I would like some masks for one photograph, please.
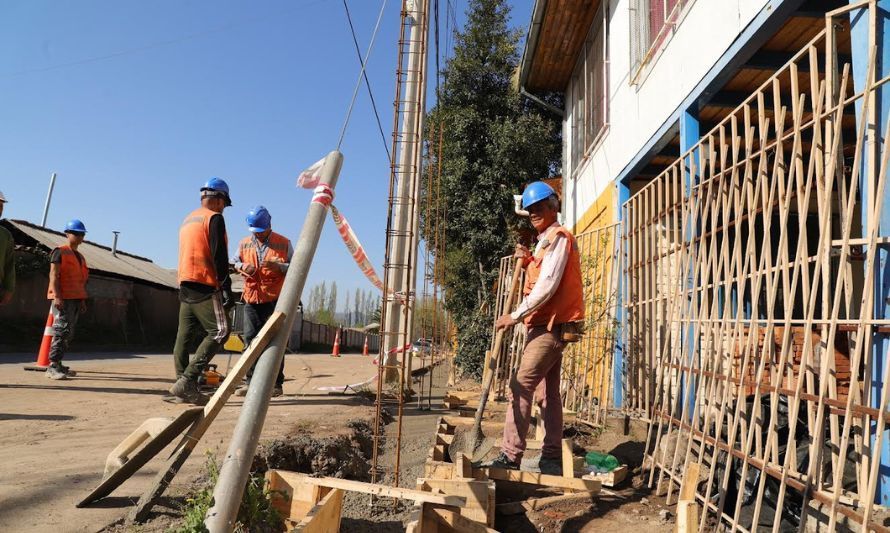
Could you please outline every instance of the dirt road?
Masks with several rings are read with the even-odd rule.
[[[23,364],[33,364],[34,355],[0,354],[0,527],[0,531],[70,532],[96,531],[126,514],[135,500],[151,482],[165,455],[155,459],[106,499],[86,509],[75,509],[75,504],[101,481],[105,458],[116,445],[148,417],[173,416],[185,408],[161,401],[173,380],[173,362],[170,354],[72,354],[64,361],[79,373],[73,380],[51,381],[42,373],[22,371]],[[376,374],[371,358],[346,353],[342,358],[303,354],[286,356],[284,396],[272,400],[262,438],[284,435],[297,424],[311,423],[319,431],[340,429],[348,419],[372,419],[373,407],[361,397],[332,395],[316,387],[359,383]],[[224,454],[242,402],[233,396],[174,482],[173,489],[184,486],[199,473],[207,449]],[[224,373],[227,366],[227,355],[221,354],[214,359]]]

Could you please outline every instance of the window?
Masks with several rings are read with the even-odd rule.
[[[631,75],[632,83],[638,83],[647,67],[664,47],[678,25],[684,10],[694,0],[632,0],[630,17],[631,25]]]
[[[607,2],[603,2],[594,20],[575,67],[569,89],[571,120],[571,167],[573,173],[578,169],[582,160],[602,136],[608,124],[608,26],[607,22],[608,10]]]

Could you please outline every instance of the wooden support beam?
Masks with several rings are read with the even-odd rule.
[[[486,478],[502,481],[506,481],[571,490],[591,492],[595,493],[601,491],[601,483],[597,480],[588,480],[577,478],[572,478],[506,469],[492,468],[474,468],[473,471],[475,479],[482,479]]]
[[[562,463],[563,477],[573,478],[575,477],[574,466],[574,458],[572,448],[572,439],[562,439]]]
[[[291,531],[305,533],[323,533],[336,532],[340,531],[343,498],[345,493],[342,489],[333,489],[326,494]]]
[[[494,510],[495,502],[494,497],[495,485],[493,481],[482,479],[465,480],[461,479],[436,479],[418,478],[417,483],[418,491],[440,491],[446,495],[441,497],[459,497],[464,503],[459,512],[465,517],[480,523],[490,526],[494,524]]]
[[[506,516],[526,513],[550,505],[562,503],[576,503],[580,504],[587,503],[593,504],[596,500],[596,494],[591,492],[579,492],[555,496],[530,499],[522,501],[499,504],[496,507],[497,514]]]
[[[291,487],[303,485],[333,488],[385,497],[389,497],[456,507],[464,507],[467,503],[466,498],[452,495],[437,495],[430,492],[402,488],[329,477],[313,477],[305,474],[281,470],[271,470],[267,472],[267,479],[276,476]]]

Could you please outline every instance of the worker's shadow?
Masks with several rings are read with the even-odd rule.
[[[43,414],[24,414],[0,413],[0,421],[13,420],[32,420],[55,421],[66,421],[75,419],[76,417],[69,415]]]
[[[165,396],[169,394],[166,390],[154,389],[121,388],[113,387],[88,387],[73,385],[34,385],[12,384],[0,384],[0,389],[25,389],[50,390],[88,392],[95,393],[132,394],[140,394]]]
[[[75,377],[91,381],[109,381],[134,382],[174,383],[176,379],[157,377],[143,377],[131,375],[127,375],[122,373],[112,373],[100,371],[84,371],[78,370]]]

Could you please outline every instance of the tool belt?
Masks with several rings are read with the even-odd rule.
[[[568,322],[557,325],[558,329],[557,331],[562,342],[569,343],[579,342],[583,336],[585,328],[585,324],[584,321],[577,321],[573,322]]]

